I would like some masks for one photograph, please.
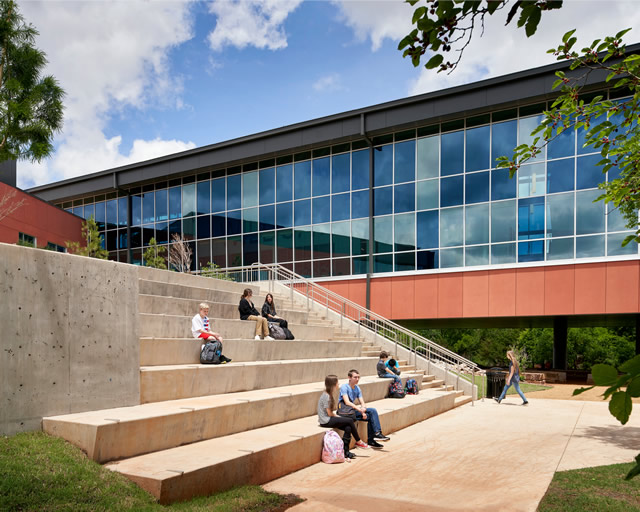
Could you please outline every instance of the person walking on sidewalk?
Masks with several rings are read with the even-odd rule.
[[[520,376],[519,378],[520,370],[519,364],[513,351],[509,350],[506,355],[509,360],[509,372],[507,376],[505,386],[499,398],[494,398],[499,405],[505,397],[508,389],[512,384],[522,399],[523,401],[522,405],[527,405],[528,401],[519,386]]]

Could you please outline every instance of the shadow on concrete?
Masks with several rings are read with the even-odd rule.
[[[640,427],[632,427],[612,426],[605,427],[601,426],[590,426],[580,431],[580,433],[575,433],[573,437],[580,437],[594,439],[626,449],[636,450],[640,450]]]

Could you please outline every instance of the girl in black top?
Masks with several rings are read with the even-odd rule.
[[[269,332],[267,319],[261,316],[259,312],[255,309],[253,302],[251,301],[252,295],[252,290],[248,288],[244,290],[244,291],[238,307],[241,320],[252,320],[256,322],[255,337],[256,340],[260,340],[262,336],[266,340],[272,341],[274,339],[269,336]]]
[[[278,316],[276,310],[272,294],[268,293],[266,296],[265,301],[262,307],[262,316],[266,318],[270,322],[274,322],[279,323],[280,327],[287,328],[289,323],[284,319]]]

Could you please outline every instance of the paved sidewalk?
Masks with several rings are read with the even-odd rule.
[[[635,411],[627,425],[622,426],[609,414],[606,402],[531,399],[529,406],[520,406],[520,397],[509,397],[499,405],[492,401],[476,402],[474,408],[469,404],[429,419],[392,435],[384,450],[377,451],[356,449],[357,458],[353,462],[337,465],[318,464],[264,485],[267,490],[283,493],[295,493],[308,500],[291,510],[303,512],[311,511],[342,512],[349,510],[370,512],[399,510],[406,511],[535,511],[539,502],[544,495],[555,471],[631,461],[640,450],[640,413]]]

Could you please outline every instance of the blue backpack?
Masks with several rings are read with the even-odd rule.
[[[406,383],[405,388],[406,394],[414,395],[418,395],[419,391],[416,380],[412,379],[408,379]]]
[[[405,396],[405,392],[403,387],[402,386],[401,382],[395,380],[390,383],[389,388],[389,398],[404,398]]]

